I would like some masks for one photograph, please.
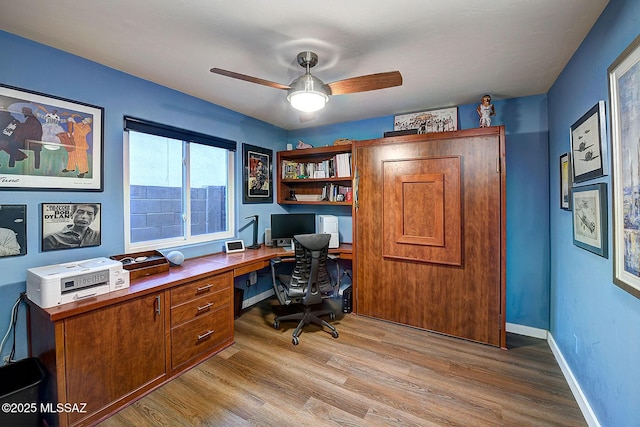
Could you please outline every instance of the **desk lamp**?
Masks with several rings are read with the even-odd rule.
[[[249,249],[258,249],[262,246],[257,242],[258,236],[258,224],[259,216],[257,215],[254,215],[247,217],[244,219],[249,219],[253,218],[254,223],[253,224],[253,243],[252,245],[247,247]]]

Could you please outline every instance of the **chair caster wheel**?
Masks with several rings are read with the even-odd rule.
[[[334,313],[330,313],[329,317],[331,321],[332,320],[335,320],[336,317]]]
[[[280,325],[281,324],[277,321],[274,321],[273,324],[274,329],[279,329]]]
[[[299,343],[299,338],[295,336],[292,339],[292,344],[294,345],[298,345]]]
[[[337,331],[333,331],[331,335],[332,335],[333,338],[338,338],[339,335]]]

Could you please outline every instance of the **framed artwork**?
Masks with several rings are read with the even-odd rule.
[[[84,247],[99,246],[101,242],[101,203],[42,203],[42,251],[48,251]]]
[[[39,190],[103,191],[103,128],[104,112],[103,108],[0,84],[0,189]]]
[[[560,208],[566,210],[571,210],[571,196],[570,192],[572,184],[571,180],[571,176],[570,153],[565,153],[560,156]]]
[[[640,36],[638,36],[608,68],[609,78],[609,90],[611,113],[612,174],[613,236],[613,277],[614,283],[640,299],[640,147],[640,122],[637,115],[640,110]]]
[[[598,183],[589,185],[577,187],[573,187],[572,192],[573,222],[573,243],[577,246],[597,254],[608,259],[608,239],[607,226],[608,222],[607,211],[606,183]]]
[[[606,175],[606,145],[603,145],[602,141],[606,132],[605,105],[604,101],[600,101],[595,105],[577,121],[571,127],[572,168],[573,174],[572,178],[574,183],[582,182]]]
[[[27,226],[26,205],[12,205],[2,204],[0,207],[0,257],[20,256],[27,254]]]
[[[457,106],[449,108],[398,115],[394,117],[394,131],[405,131],[415,129],[420,133],[428,133],[450,131],[456,131],[458,128],[458,115]]]
[[[273,164],[273,151],[247,144],[243,144],[243,203],[273,203],[273,180],[272,176]]]

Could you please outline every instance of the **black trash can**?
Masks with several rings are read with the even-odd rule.
[[[242,307],[244,295],[244,290],[240,288],[235,288],[234,286],[234,318],[236,318],[240,317],[242,311]]]
[[[37,358],[33,357],[20,360],[0,367],[0,426],[42,426],[40,404],[41,386],[45,377],[45,369]]]

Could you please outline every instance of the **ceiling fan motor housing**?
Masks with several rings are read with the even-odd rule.
[[[318,62],[318,57],[316,53],[309,51],[300,52],[297,56],[297,61],[299,65],[305,68],[309,67],[310,68],[314,67]]]

